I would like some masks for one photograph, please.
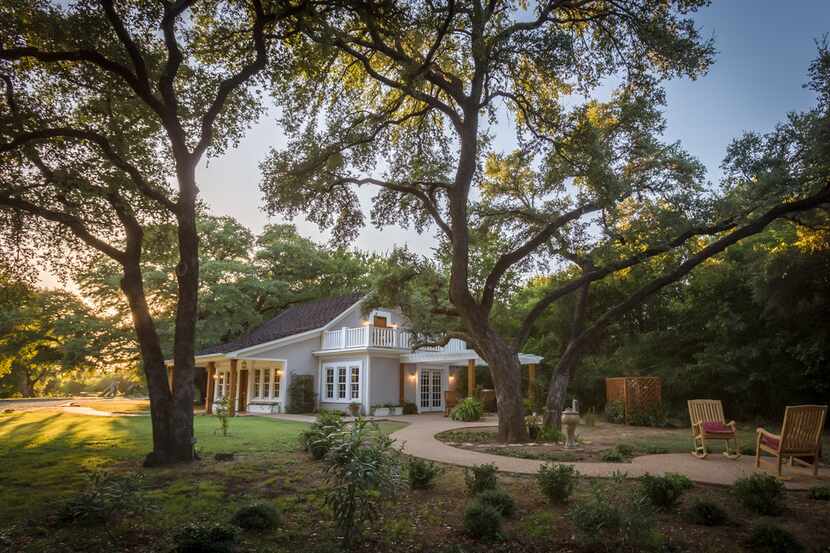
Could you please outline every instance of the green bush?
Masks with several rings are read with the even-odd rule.
[[[300,440],[303,446],[304,450],[311,454],[313,458],[318,460],[323,458],[327,453],[331,446],[331,437],[335,434],[342,432],[345,427],[342,413],[334,411],[321,410],[318,414],[315,422],[310,425],[309,429],[302,432],[300,436]]]
[[[483,412],[483,407],[481,402],[477,399],[472,397],[468,397],[459,402],[453,409],[450,414],[450,416],[453,420],[471,422],[480,420]]]
[[[100,524],[108,522],[120,517],[136,515],[150,511],[151,507],[140,492],[143,484],[143,475],[139,473],[124,475],[117,475],[103,471],[97,471],[88,475],[85,488],[81,493],[67,501],[61,508],[60,516],[61,520],[84,524]]]
[[[474,496],[484,491],[497,488],[497,467],[493,464],[483,464],[465,468],[465,483],[469,494]]]
[[[541,492],[551,503],[561,503],[566,501],[572,494],[578,472],[572,465],[556,464],[550,464],[546,463],[541,466],[537,475],[537,481]]]
[[[661,404],[653,404],[642,408],[637,408],[632,410],[629,414],[628,423],[633,426],[667,427],[668,419],[664,410]]]
[[[417,404],[410,402],[404,402],[402,405],[404,415],[414,415],[418,413]]]
[[[258,503],[240,508],[234,515],[232,519],[233,524],[247,530],[269,530],[278,527],[281,521],[281,516],[279,510],[273,505],[266,503]]]
[[[476,499],[483,504],[493,506],[503,517],[510,517],[514,514],[516,507],[513,499],[506,491],[499,489],[489,489],[483,491],[476,496]]]
[[[692,523],[705,526],[719,526],[728,522],[728,515],[720,506],[713,502],[704,500],[697,500],[689,507],[688,514],[688,518]]]
[[[633,447],[627,444],[616,444],[615,448],[622,456],[628,458],[632,457],[635,451]]]
[[[611,463],[622,463],[626,461],[626,459],[616,448],[604,451],[603,451],[600,457],[601,461]]]
[[[830,500],[830,487],[826,486],[818,486],[810,488],[809,492],[809,496],[811,499],[818,500],[826,501]]]
[[[235,528],[215,523],[202,523],[198,522],[189,524],[177,532],[174,537],[175,553],[232,553],[236,548],[238,540],[238,533]]]
[[[614,400],[606,403],[604,411],[605,417],[608,422],[618,424],[623,424],[625,421],[625,406],[623,400]]]
[[[757,473],[747,477],[738,479],[733,488],[733,492],[740,503],[749,510],[762,515],[777,515],[783,510],[784,500],[784,487],[782,483],[771,475]]]
[[[330,448],[324,459],[326,466],[326,489],[325,503],[333,512],[336,528],[343,536],[343,545],[346,550],[351,550],[366,523],[377,518],[382,502],[391,499],[396,495],[401,483],[399,457],[393,447],[394,440],[379,430],[377,424],[358,418],[344,429],[329,437]]]
[[[465,509],[463,517],[464,528],[469,535],[477,539],[489,540],[498,537],[500,534],[502,522],[502,516],[497,508],[491,505],[483,503],[476,498],[468,503]]]
[[[598,486],[594,486],[592,496],[589,500],[577,503],[567,512],[575,527],[578,541],[590,547],[602,546],[607,550],[638,551],[654,551],[660,548],[663,540],[656,528],[654,514],[647,500],[641,496],[619,495],[610,495]]]
[[[789,532],[777,526],[765,523],[761,523],[754,526],[747,541],[748,548],[754,553],[799,553],[805,551],[804,546]]]
[[[653,476],[647,474],[641,478],[640,485],[642,494],[656,507],[662,510],[668,510],[675,506],[684,492],[692,487],[691,481],[683,475],[673,474],[669,473],[664,476]]]
[[[287,401],[286,412],[295,414],[308,413],[314,412],[315,404],[315,392],[313,376],[309,375],[292,375],[290,384],[287,389]]]
[[[411,458],[407,465],[407,475],[409,484],[411,489],[427,489],[431,487],[435,478],[444,471],[439,466],[432,462],[417,458]]]

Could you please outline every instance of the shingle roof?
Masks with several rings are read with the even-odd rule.
[[[289,336],[322,327],[334,319],[362,298],[362,293],[349,295],[306,302],[289,307],[272,319],[233,341],[208,347],[198,352],[197,356],[230,352],[258,345]]]

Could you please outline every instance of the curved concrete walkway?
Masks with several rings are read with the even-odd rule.
[[[466,467],[488,463],[495,464],[499,471],[526,474],[536,474],[544,461],[510,457],[472,451],[450,446],[436,439],[436,434],[453,429],[492,426],[498,425],[497,417],[488,417],[479,422],[466,422],[454,421],[439,414],[422,414],[382,419],[408,423],[405,427],[390,435],[403,445],[404,452],[410,455],[438,462]],[[561,464],[573,465],[582,475],[590,477],[608,477],[615,473],[626,473],[630,477],[638,477],[646,474],[661,475],[667,473],[680,473],[699,483],[718,485],[732,485],[737,479],[756,472],[753,456],[744,456],[737,460],[731,460],[719,454],[713,454],[703,461],[685,453],[673,453],[641,456],[633,459],[631,463],[578,462]],[[817,480],[804,468],[787,468],[785,473],[793,478],[784,482],[789,489],[804,489],[820,484],[827,485],[830,475],[827,469],[821,469]],[[272,415],[273,418],[310,422],[315,418],[307,415]]]
[[[439,462],[463,466],[491,463],[496,465],[500,471],[529,474],[536,474],[544,461],[509,457],[472,451],[454,447],[441,442],[435,438],[436,434],[451,429],[497,425],[497,418],[491,417],[475,423],[457,422],[439,415],[419,415],[394,419],[411,424],[391,435],[402,443],[407,454]],[[636,457],[629,463],[578,462],[565,464],[573,465],[582,475],[592,477],[607,477],[616,472],[626,473],[631,477],[638,477],[647,474],[661,475],[668,472],[684,474],[695,482],[718,485],[732,485],[736,479],[755,473],[754,457],[744,456],[737,460],[731,460],[719,454],[711,455],[702,461],[689,454],[675,453]],[[821,470],[817,480],[805,469],[788,467],[786,474],[793,475],[792,479],[784,482],[787,487],[793,489],[804,489],[822,483],[826,484],[830,477],[826,469]]]

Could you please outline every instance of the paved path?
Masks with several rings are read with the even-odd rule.
[[[403,445],[405,453],[418,457],[439,462],[461,466],[469,466],[488,463],[495,464],[500,471],[529,474],[536,474],[544,461],[509,457],[467,450],[450,446],[436,439],[435,435],[446,430],[475,427],[496,426],[498,422],[496,417],[489,417],[475,423],[454,421],[439,414],[423,414],[385,419],[408,423],[405,427],[390,435]],[[616,472],[625,472],[631,477],[638,477],[647,474],[661,475],[668,472],[684,474],[695,482],[718,485],[732,485],[738,478],[755,473],[754,456],[743,456],[738,460],[731,460],[719,454],[712,454],[703,461],[686,453],[648,455],[634,458],[631,463],[578,462],[565,464],[573,465],[582,475],[592,477],[607,477]],[[805,468],[787,468],[785,474],[792,475],[792,479],[785,481],[785,486],[792,489],[804,489],[817,485],[827,485],[830,481],[830,472],[827,468],[820,469],[818,479],[814,478]],[[274,418],[307,422],[313,422],[314,417],[306,415],[275,415]]]

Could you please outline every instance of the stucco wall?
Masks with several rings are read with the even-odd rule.
[[[379,357],[373,356],[370,361],[371,365],[370,372],[371,387],[370,396],[371,407],[386,404],[400,404],[399,391],[400,365],[399,360],[395,358]]]
[[[404,368],[405,376],[404,381],[405,401],[412,403],[416,403],[416,382],[411,376],[416,370],[416,364],[412,363],[408,364],[405,364]]]

